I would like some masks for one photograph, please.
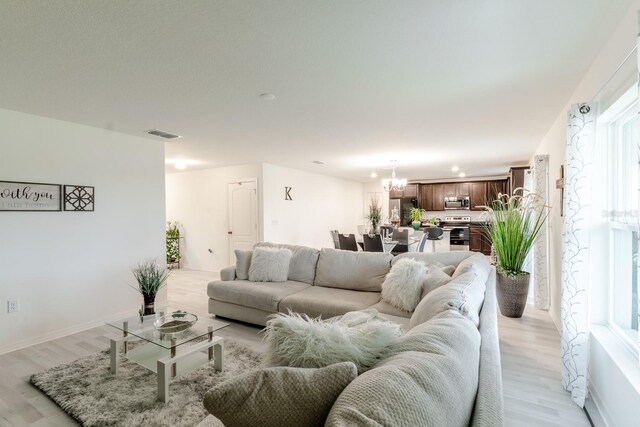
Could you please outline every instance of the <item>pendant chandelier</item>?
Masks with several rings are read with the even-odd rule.
[[[395,160],[393,160],[392,163],[393,164],[391,178],[389,179],[383,179],[382,182],[384,191],[388,192],[393,191],[403,191],[407,183],[407,179],[398,179],[396,176]]]

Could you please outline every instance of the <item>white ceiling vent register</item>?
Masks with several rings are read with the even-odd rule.
[[[150,130],[146,131],[146,133],[157,136],[167,139],[171,139],[180,138],[181,136],[169,133],[155,129]]]

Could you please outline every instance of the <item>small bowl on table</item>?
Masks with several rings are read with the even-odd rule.
[[[199,318],[194,314],[183,312],[175,312],[162,316],[154,321],[154,325],[155,329],[162,333],[175,333],[185,331],[194,325]]]

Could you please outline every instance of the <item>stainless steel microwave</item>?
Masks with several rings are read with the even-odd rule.
[[[444,210],[470,210],[470,197],[445,197],[444,202]]]

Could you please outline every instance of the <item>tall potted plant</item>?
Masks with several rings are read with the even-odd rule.
[[[367,217],[368,221],[370,222],[371,226],[370,234],[379,234],[379,227],[381,219],[381,207],[379,201],[376,197],[372,197],[369,207],[369,213]]]
[[[527,299],[530,279],[529,273],[524,271],[526,259],[548,216],[550,208],[545,204],[541,197],[534,193],[529,193],[523,196],[523,189],[519,188],[514,191],[514,196],[499,194],[497,199],[491,202],[489,206],[482,206],[488,217],[488,221],[483,230],[487,238],[491,240],[497,259],[497,280],[496,287],[498,304],[502,314],[507,317],[520,318],[524,311]]]
[[[164,287],[170,274],[170,270],[162,268],[157,264],[155,260],[151,259],[138,264],[131,270],[138,283],[138,288],[133,287],[143,296],[144,304],[144,315],[155,314],[155,299],[158,291]]]

